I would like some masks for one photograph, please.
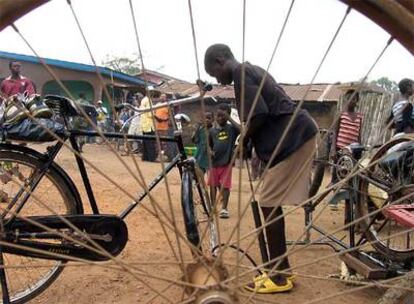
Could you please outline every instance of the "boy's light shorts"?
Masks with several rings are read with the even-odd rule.
[[[312,162],[316,149],[317,136],[314,136],[302,145],[300,148],[287,158],[269,169],[263,180],[262,188],[259,202],[261,207],[277,207],[281,205],[298,205],[307,199],[308,199],[311,177]]]

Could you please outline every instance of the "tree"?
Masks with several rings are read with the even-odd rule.
[[[397,82],[394,81],[389,79],[388,77],[382,77],[378,79],[371,82],[371,84],[374,84],[380,87],[386,91],[390,93],[398,93],[399,91]]]
[[[102,65],[116,71],[124,73],[131,75],[135,75],[139,73],[141,69],[139,62],[139,56],[136,56],[136,60],[135,58],[125,57],[120,57],[112,55],[107,55],[105,59],[102,63]]]

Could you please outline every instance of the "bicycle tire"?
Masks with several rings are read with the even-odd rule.
[[[381,240],[380,233],[374,225],[370,225],[372,218],[367,216],[365,219],[360,221],[360,226],[368,241],[370,241],[375,250],[392,260],[397,261],[406,261],[414,259],[414,247],[405,251],[393,249],[385,244],[386,239]],[[370,211],[369,206],[373,206],[373,200],[371,197],[374,189],[370,190],[368,180],[362,178],[359,184],[357,204],[357,217],[365,217]],[[406,138],[400,138],[391,141],[381,147],[370,160],[370,164],[376,161],[384,155],[388,150],[396,145],[410,140]],[[368,169],[370,174],[374,174],[374,172],[377,167],[374,165]],[[375,196],[379,196],[381,195],[375,192]],[[377,202],[376,207],[380,207]],[[386,198],[384,196],[384,203]]]
[[[64,179],[56,166],[51,166],[34,192],[41,187],[41,183],[48,179],[56,187],[57,191],[62,197],[66,214],[79,214],[79,210],[78,206],[79,202],[79,197],[76,189],[71,185]],[[12,290],[9,290],[11,303],[16,304],[26,303],[40,294],[50,286],[54,282],[64,269],[66,261],[57,262],[46,274],[33,284],[22,291],[19,290],[15,295]],[[19,166],[17,170],[22,174],[22,168],[23,166],[35,169],[42,167],[43,163],[37,156],[37,152],[29,153],[27,147],[25,153],[21,153],[17,151],[5,150],[0,150],[0,163],[3,164],[4,162],[15,163]],[[10,277],[14,274],[9,274],[14,271],[6,268],[6,277]],[[52,189],[48,189],[48,194],[53,194]],[[4,254],[6,265],[8,254]],[[29,205],[31,209],[30,201],[27,201],[25,206]],[[2,192],[5,186],[2,182]],[[49,205],[51,200],[47,201]],[[24,213],[24,207],[21,211]],[[41,216],[46,214],[37,214]],[[30,260],[33,258],[24,258]],[[32,260],[36,262],[36,258]],[[31,269],[29,265],[27,269]]]
[[[216,254],[212,251],[218,246],[218,234],[216,225],[214,217],[215,210],[210,198],[204,178],[204,174],[200,168],[195,164],[194,170],[194,174],[193,193],[195,190],[197,195],[193,196],[194,203],[196,207],[196,216],[198,224],[198,229],[201,235],[201,242],[205,241],[203,246],[202,244],[203,252],[211,256]],[[197,208],[197,206],[201,206],[201,208]],[[203,220],[203,213],[205,217]]]
[[[312,197],[317,194],[323,181],[325,173],[326,167],[328,167],[329,156],[330,152],[331,144],[329,135],[325,134],[327,130],[324,130],[320,136],[321,140],[314,158],[312,166],[311,179],[311,183],[309,191],[309,197]]]
[[[183,170],[181,188],[182,186],[181,199],[184,223],[186,232],[186,236],[189,242],[195,246],[198,250],[193,250],[193,254],[198,255],[213,255],[212,249],[217,246],[217,232],[212,214],[213,209],[211,205],[207,190],[203,179],[199,176],[200,172],[196,173],[199,169],[195,167],[193,169],[185,168]],[[204,213],[207,218],[205,220],[201,218],[201,213]],[[207,222],[207,225],[202,224]],[[206,240],[209,242],[202,242]],[[202,208],[198,208],[199,205]]]
[[[323,180],[325,172],[325,167],[327,166],[323,163],[314,163],[313,166],[311,176],[311,183],[309,191],[309,197],[312,197],[317,194],[319,190]]]

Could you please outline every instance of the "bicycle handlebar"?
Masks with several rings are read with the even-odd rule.
[[[203,95],[196,95],[198,96],[193,96],[175,100],[173,100],[161,103],[158,103],[149,108],[139,108],[132,105],[128,103],[123,103],[115,106],[115,109],[120,110],[123,108],[128,108],[134,111],[134,112],[141,113],[151,112],[153,110],[158,109],[164,107],[169,107],[174,106],[191,103],[201,99]]]
[[[168,106],[168,107],[173,106],[190,103],[198,100],[204,97],[204,96],[207,91],[211,91],[213,88],[212,84],[208,83],[199,79],[196,82],[196,83],[202,93],[196,96],[193,96],[175,100],[165,102],[156,104],[149,108],[139,108],[127,103],[123,103],[115,106],[115,109],[120,110],[126,107],[134,111],[134,112],[141,113],[149,112],[155,109],[157,109]],[[214,98],[209,96],[209,98]]]

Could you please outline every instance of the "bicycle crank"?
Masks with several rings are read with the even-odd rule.
[[[104,261],[109,260],[112,256],[116,256],[122,251],[126,244],[128,239],[128,231],[125,222],[117,216],[113,215],[67,215],[65,216],[46,216],[26,217],[23,219],[16,219],[12,222],[5,225],[5,229],[1,238],[4,244],[3,249],[4,252],[39,258],[57,260],[67,260],[71,258],[79,258],[94,261]]]

